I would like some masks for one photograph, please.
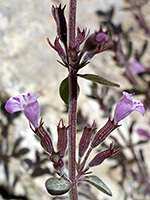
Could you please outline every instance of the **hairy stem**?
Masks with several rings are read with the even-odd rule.
[[[70,68],[69,83],[69,120],[69,177],[72,183],[72,186],[70,192],[70,200],[77,200],[78,198],[77,190],[76,175],[76,132],[77,114],[77,77],[76,72],[75,72],[71,69]]]
[[[78,198],[77,188],[76,175],[76,134],[77,114],[77,72],[72,69],[70,65],[69,70],[69,177],[72,183],[71,184],[71,188],[69,194],[70,200],[77,200]],[[75,44],[76,22],[76,4],[77,0],[70,0],[69,17],[69,48],[70,50],[74,48]],[[69,64],[73,63],[71,62],[73,61],[69,60]]]
[[[73,48],[75,45],[75,40],[76,24],[76,8],[77,0],[70,0],[70,4],[69,15],[69,47]]]

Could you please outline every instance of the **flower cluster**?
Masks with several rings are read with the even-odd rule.
[[[96,128],[94,122],[91,128],[86,124],[84,128],[82,136],[80,140],[79,147],[79,151],[78,172],[85,172],[91,167],[96,166],[100,164],[107,158],[111,158],[118,155],[120,153],[120,149],[114,150],[113,145],[114,144],[110,144],[110,147],[106,150],[99,153],[95,156],[85,169],[84,168],[86,162],[88,157],[93,149],[103,142],[109,135],[112,131],[119,127],[118,123],[129,115],[131,112],[136,111],[141,112],[144,116],[145,110],[143,103],[137,100],[133,99],[134,94],[128,94],[127,92],[123,92],[123,97],[118,103],[115,110],[113,120],[109,117],[107,123],[99,130],[95,134]],[[41,95],[37,94],[33,95],[28,94],[27,95],[23,95],[15,97],[10,98],[5,105],[5,109],[10,113],[18,112],[22,110],[25,115],[34,128],[31,127],[34,133],[40,138],[41,144],[45,151],[50,155],[50,159],[53,163],[55,169],[60,173],[62,173],[62,169],[64,165],[63,160],[66,151],[67,145],[67,133],[68,127],[64,126],[63,120],[60,120],[57,127],[58,136],[57,151],[55,151],[53,145],[50,133],[49,133],[44,129],[42,119],[39,124],[39,105],[36,99]],[[88,151],[82,163],[80,163],[86,151]]]
[[[52,13],[56,23],[57,27],[57,36],[55,40],[53,45],[48,37],[47,39],[48,43],[59,55],[62,60],[62,63],[60,62],[62,65],[68,68],[70,66],[74,69],[78,71],[78,70],[86,65],[93,56],[97,54],[107,50],[108,49],[112,46],[113,42],[110,36],[110,32],[109,30],[105,31],[104,32],[101,26],[99,31],[95,31],[95,33],[91,34],[90,33],[86,28],[81,31],[79,27],[77,29],[77,34],[75,40],[75,46],[73,47],[68,46],[67,29],[67,23],[64,14],[65,5],[62,9],[60,4],[60,6],[58,7],[52,6]],[[59,40],[63,43],[64,47],[61,44]],[[83,47],[81,48],[80,49],[82,43]]]
[[[43,125],[42,118],[39,124],[39,122],[40,108],[37,99],[40,95],[38,93],[32,96],[32,95],[28,93],[27,95],[22,95],[15,97],[11,97],[7,102],[5,106],[5,108],[10,114],[20,111],[22,111],[30,123],[30,126],[32,130],[39,138],[42,146],[46,152],[50,155],[50,159],[53,163],[55,169],[61,174],[64,165],[63,158],[65,156],[65,152],[67,147],[67,133],[68,127],[64,126],[63,120],[60,120],[57,127],[58,137],[57,151],[55,151],[53,146],[52,139],[50,133],[46,131]]]

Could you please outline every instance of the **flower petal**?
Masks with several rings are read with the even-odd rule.
[[[32,103],[29,103],[29,104],[25,106],[24,111],[23,111],[25,115],[28,119],[33,125],[35,128],[38,128],[39,126],[38,120],[40,111],[40,109],[39,105],[37,101],[36,101]]]
[[[18,97],[11,97],[7,102],[5,105],[5,110],[6,108],[7,112],[11,113],[11,114],[19,111],[23,111],[23,107],[21,105],[20,98]]]
[[[116,107],[114,117],[114,123],[116,124],[123,119],[128,116],[131,112],[136,111],[141,112],[144,116],[145,110],[143,103],[137,100],[134,100],[133,98],[134,94],[128,94],[127,92],[123,92],[124,97],[119,101]]]
[[[39,97],[41,96],[39,95],[41,94],[37,93],[32,96],[28,93],[28,104],[36,102]]]
[[[127,66],[133,75],[136,75],[145,71],[145,69],[141,63],[135,60],[136,61],[134,61]]]
[[[133,105],[133,110],[137,111],[142,113],[143,116],[145,112],[145,109],[143,103],[137,100],[134,100],[133,103],[134,107]]]

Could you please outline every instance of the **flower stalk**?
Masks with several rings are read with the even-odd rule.
[[[69,177],[72,183],[71,189],[70,192],[70,200],[77,200],[78,198],[77,191],[76,174],[76,133],[77,115],[77,76],[73,69],[70,69],[69,82],[69,147]]]
[[[70,71],[69,78],[69,177],[71,181],[71,188],[69,194],[70,200],[77,200],[78,198],[77,188],[76,177],[76,134],[77,114],[77,92],[78,88],[77,83],[77,72],[75,71],[69,66],[69,73]],[[70,0],[69,17],[69,48],[72,50],[75,46],[75,41],[76,21],[76,0]],[[71,60],[69,62],[71,65]]]

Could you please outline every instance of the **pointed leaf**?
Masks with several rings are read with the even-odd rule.
[[[24,158],[24,162],[28,165],[29,169],[33,164],[33,161],[27,158],[25,160]]]
[[[13,152],[16,151],[17,148],[23,140],[24,138],[23,137],[19,137],[16,141],[13,148]]]
[[[44,169],[40,167],[36,167],[32,173],[31,175],[32,177],[36,177],[41,176],[45,174],[50,174],[50,172],[49,168],[46,168]]]
[[[139,145],[144,144],[150,142],[147,140],[141,140],[137,142],[136,145]]]
[[[105,85],[110,86],[121,87],[117,84],[109,81],[104,78],[97,75],[91,74],[78,74],[79,77],[84,78],[93,82]]]
[[[84,181],[85,181],[91,184],[104,193],[110,196],[112,196],[112,192],[110,190],[101,179],[94,175],[90,175],[92,176],[86,176],[84,177]]]
[[[131,56],[132,52],[132,43],[131,40],[128,44],[128,48],[127,51],[128,49],[127,54],[128,60]]]
[[[64,103],[68,105],[69,103],[69,82],[68,77],[66,78],[61,82],[59,91],[60,95],[60,96],[64,102]],[[78,96],[79,94],[79,90],[80,92],[79,86],[78,84]]]
[[[69,191],[71,186],[69,182],[64,180],[65,179],[57,178],[50,178],[46,181],[45,185],[48,192],[49,193],[52,195],[60,195],[64,194]]]
[[[19,157],[24,155],[28,153],[30,150],[27,148],[23,148],[21,149],[17,152],[13,153],[13,156],[17,158],[19,158]]]

